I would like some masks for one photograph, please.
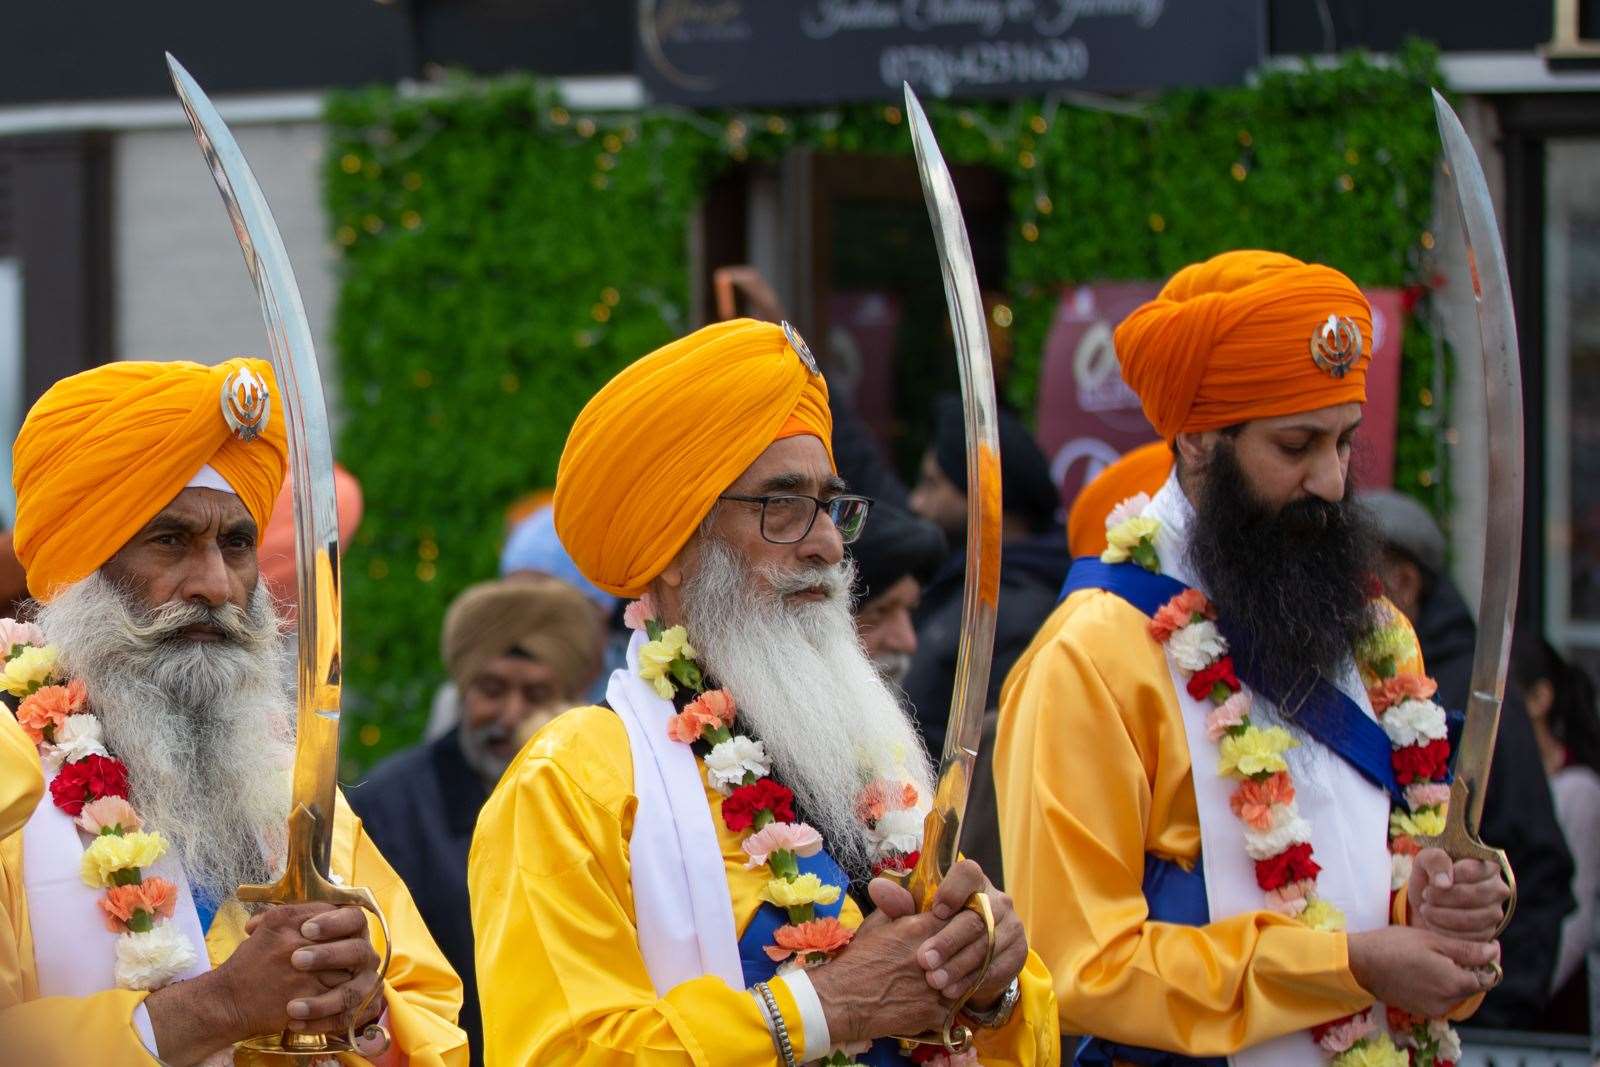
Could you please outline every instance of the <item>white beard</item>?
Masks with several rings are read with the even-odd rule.
[[[752,567],[739,553],[719,541],[705,537],[697,571],[683,586],[685,619],[692,642],[709,677],[733,697],[741,720],[764,744],[778,779],[794,791],[807,819],[823,835],[836,860],[857,874],[870,870],[873,857],[868,831],[855,812],[859,792],[871,779],[913,782],[924,799],[931,797],[932,771],[915,726],[860,644],[851,618],[849,596],[854,565],[847,561],[835,567],[796,572]],[[827,588],[829,596],[821,602],[788,602],[781,593],[815,586]],[[759,588],[763,582],[779,592]]]
[[[227,901],[240,883],[266,881],[281,869],[293,752],[292,656],[264,584],[258,584],[245,611],[231,605],[213,611],[190,604],[170,603],[146,612],[98,572],[68,588],[40,610],[37,621],[59,650],[64,671],[83,680],[109,750],[128,767],[131,801],[147,826],[169,839],[193,889],[215,901]],[[228,639],[200,644],[174,634],[201,621],[221,627]]]

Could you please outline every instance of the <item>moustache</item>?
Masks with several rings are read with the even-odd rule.
[[[146,612],[130,621],[128,632],[130,636],[149,644],[154,644],[181,639],[186,631],[203,626],[213,630],[223,641],[242,645],[252,643],[253,633],[246,610],[230,603],[217,607],[181,602],[169,602]]]
[[[852,569],[847,563],[807,568],[798,571],[767,567],[763,577],[776,595],[781,597],[803,592],[821,590],[831,600],[842,599],[848,595],[853,575]]]

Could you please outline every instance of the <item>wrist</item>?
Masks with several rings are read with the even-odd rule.
[[[843,981],[836,965],[831,962],[809,969],[808,974],[817,997],[822,1006],[831,1039],[835,1046],[855,1043],[867,1038],[861,1033],[857,1012],[853,1009],[857,1001],[852,999],[847,982]]]
[[[214,971],[194,978],[174,983],[149,994],[143,1002],[160,1056],[164,1061],[176,1064],[195,1063],[252,1035],[238,1011],[232,995]]]

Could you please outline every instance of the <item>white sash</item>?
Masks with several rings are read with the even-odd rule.
[[[1337,755],[1299,733],[1300,746],[1286,754],[1301,816],[1311,824],[1315,859],[1322,869],[1318,879],[1318,892],[1345,913],[1349,932],[1378,929],[1389,925],[1390,869],[1387,834],[1390,805],[1388,793],[1370,783]],[[1205,723],[1211,706],[1188,695],[1183,674],[1168,656],[1168,666],[1186,732],[1201,833],[1201,856],[1210,920],[1215,921],[1264,909],[1264,896],[1245,848],[1244,827],[1228,805],[1236,783],[1217,774],[1219,747],[1209,738]],[[1161,521],[1155,544],[1163,572],[1187,585],[1197,586],[1186,559],[1187,530],[1191,509],[1173,475],[1144,513]],[[1245,1049],[1228,1058],[1235,1067],[1324,1067],[1328,1058],[1303,1030]],[[1338,687],[1376,720],[1353,662]],[[1270,723],[1282,721],[1265,701],[1253,694],[1252,716]],[[1385,1025],[1381,1003],[1374,1014],[1379,1028]]]
[[[719,976],[733,989],[745,989],[729,890],[720,847],[692,747],[667,737],[667,723],[677,710],[637,675],[639,650],[648,638],[636,631],[627,650],[627,667],[613,672],[607,690],[607,701],[626,726],[632,755],[636,809],[630,844],[631,881],[640,949],[658,996],[684,982],[710,973]]]
[[[80,872],[87,836],[47,797],[39,803],[23,830],[23,883],[33,941],[39,996],[82,997],[114,989],[117,935],[108,930],[98,902],[104,891],[84,884]],[[211,969],[206,946],[190,888],[176,857],[169,852],[147,872],[170,880],[178,889],[172,923],[187,936],[195,951],[196,963],[178,979],[190,979]]]

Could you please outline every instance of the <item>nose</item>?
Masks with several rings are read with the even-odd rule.
[[[1349,459],[1348,455],[1335,445],[1319,451],[1303,485],[1308,493],[1330,503],[1338,503],[1344,499]]]
[[[810,564],[837,565],[844,558],[844,542],[827,509],[823,507],[818,511],[815,522],[805,538],[797,546],[799,557]]]
[[[229,571],[220,548],[211,542],[192,553],[186,562],[181,588],[181,596],[186,601],[204,604],[211,608],[219,608],[229,601],[231,588]]]
[[[912,655],[916,653],[918,645],[916,632],[909,609],[902,607],[897,609],[882,622],[880,639],[883,647],[888,651]]]

